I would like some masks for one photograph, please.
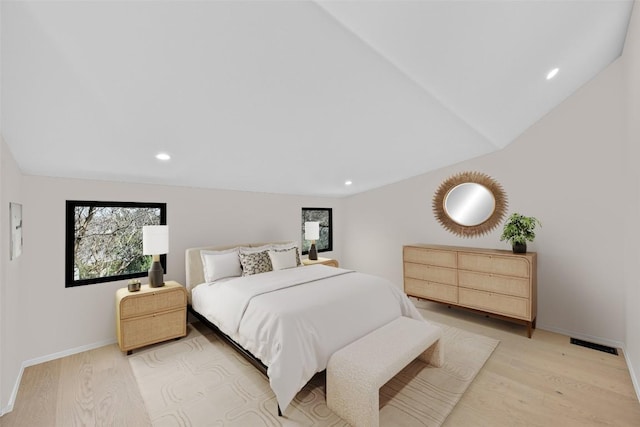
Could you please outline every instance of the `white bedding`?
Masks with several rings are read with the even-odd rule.
[[[300,389],[308,382],[315,373],[326,369],[328,359],[335,351],[400,316],[423,319],[404,293],[390,282],[379,277],[322,265],[313,265],[248,276],[197,286],[192,292],[192,307],[259,359],[266,365],[271,387],[275,394],[280,408],[284,411]]]

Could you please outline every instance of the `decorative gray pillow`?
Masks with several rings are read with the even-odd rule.
[[[272,266],[268,251],[264,251],[252,253],[245,253],[241,251],[239,253],[240,262],[242,266],[242,276],[246,276],[256,274],[272,271]]]

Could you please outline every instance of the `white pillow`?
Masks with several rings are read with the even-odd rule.
[[[272,244],[270,248],[282,250],[283,249],[288,249],[295,248],[299,246],[297,242],[286,242],[288,243]]]
[[[278,251],[286,250],[290,250],[291,249],[295,250],[295,253],[297,265],[298,266],[302,265],[301,264],[299,246],[296,242],[288,242],[290,243],[278,244],[273,244],[271,249]]]
[[[201,255],[205,282],[213,282],[221,278],[234,277],[238,277],[242,275],[242,270],[238,254],[238,248],[234,248],[229,250],[217,251],[201,251]]]
[[[296,255],[297,248],[292,248],[287,250],[269,250],[268,254],[271,261],[273,271],[284,269],[296,267],[298,266]]]
[[[242,247],[238,248],[240,252],[247,254],[257,253],[265,251],[272,249],[272,245],[269,244],[257,247]]]

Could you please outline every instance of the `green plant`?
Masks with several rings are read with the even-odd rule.
[[[541,226],[542,225],[539,220],[534,217],[530,217],[524,216],[518,213],[513,213],[507,220],[504,225],[503,232],[500,238],[501,242],[505,240],[511,243],[511,245],[520,244],[526,244],[527,241],[533,242],[536,236],[534,231],[537,225]]]

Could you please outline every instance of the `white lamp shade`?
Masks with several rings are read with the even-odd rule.
[[[143,226],[143,255],[157,255],[169,253],[169,229],[167,225],[156,225],[154,226]]]
[[[318,240],[320,236],[319,233],[320,227],[320,223],[318,222],[305,222],[305,239],[308,240]]]

